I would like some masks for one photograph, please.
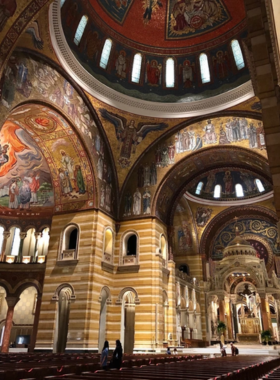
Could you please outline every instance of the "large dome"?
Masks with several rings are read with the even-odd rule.
[[[90,92],[93,86],[88,78],[77,66],[77,61],[86,72],[105,87],[97,89],[100,95],[91,93],[104,101],[104,96],[109,87],[123,96],[136,99],[142,102],[149,101],[158,104],[165,103],[174,104],[202,102],[208,99],[227,93],[225,101],[252,96],[249,73],[245,60],[245,52],[243,48],[243,41],[247,35],[247,26],[243,0],[188,0],[150,1],[114,0],[109,2],[88,0],[72,1],[66,0],[61,9],[61,22],[68,47],[60,47],[59,56],[69,48],[75,59],[75,76],[79,76],[86,85],[86,90]],[[139,73],[136,79],[133,75],[134,60],[137,53],[140,58]],[[109,56],[106,64],[101,63],[103,51],[108,49],[105,41],[109,41]],[[84,15],[85,27],[77,41],[76,32]],[[236,52],[233,42],[237,44],[237,49],[243,60],[241,64],[236,62]],[[168,72],[174,73],[174,78],[168,83]],[[221,100],[211,103],[218,107]],[[202,53],[206,68],[201,62]],[[168,60],[172,68],[168,67]],[[136,108],[142,108],[136,104]],[[199,109],[204,107],[200,104]],[[67,60],[69,64],[69,54]]]

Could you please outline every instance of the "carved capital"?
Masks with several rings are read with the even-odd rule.
[[[19,297],[13,296],[7,296],[6,299],[8,306],[9,307],[15,307],[15,306],[20,299]]]

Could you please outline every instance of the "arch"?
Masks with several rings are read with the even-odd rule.
[[[166,236],[163,234],[161,234],[160,239],[160,246],[161,254],[163,259],[166,260],[168,259],[168,248]]]
[[[100,292],[100,295],[98,301],[101,302],[102,298],[103,295],[105,294],[107,300],[107,304],[111,304],[112,303],[111,298],[111,292],[108,286],[103,286]]]
[[[88,22],[88,17],[87,15],[83,15],[81,18],[75,33],[74,42],[77,45],[79,45],[85,30],[86,26]]]
[[[140,53],[136,53],[134,56],[133,61],[131,77],[131,81],[134,83],[138,83],[140,82],[141,72],[142,58],[142,54]]]
[[[75,292],[73,286],[71,284],[67,283],[62,283],[64,284],[59,285],[56,290],[53,296],[52,297],[52,301],[58,301],[59,299],[59,295],[62,289],[64,288],[68,288],[70,291],[69,293],[70,301],[74,301],[76,298]]]
[[[236,66],[237,69],[240,70],[244,68],[245,66],[245,64],[241,48],[238,40],[235,39],[231,41],[231,47],[235,62]]]
[[[123,235],[121,240],[122,242],[121,246],[120,265],[123,265],[125,259],[128,257],[131,263],[133,262],[133,264],[137,264],[139,260],[139,245],[140,247],[139,237],[138,233],[134,230],[127,230],[129,231],[125,231]],[[130,253],[128,252],[130,249]]]
[[[43,290],[41,285],[40,282],[34,279],[33,280],[29,279],[25,279],[25,280],[20,281],[13,290],[13,293],[17,296],[19,297],[22,292],[27,288],[31,286],[35,287],[39,295],[41,295]]]
[[[165,68],[165,82],[166,88],[171,88],[175,87],[175,63],[173,58],[170,57],[166,59]]]
[[[99,326],[98,347],[99,352],[101,352],[105,339],[106,341],[107,321],[107,305],[111,304],[111,298],[110,289],[106,286],[104,286],[101,290],[99,298],[100,305]]]
[[[211,79],[210,75],[210,71],[209,67],[208,58],[206,54],[205,53],[201,53],[199,57],[200,69],[201,76],[201,80],[202,84],[204,84],[209,83]]]
[[[135,301],[135,305],[141,304],[140,303],[140,299],[139,299],[137,291],[132,287],[126,287],[121,290],[116,301],[116,305],[121,305],[122,303],[124,294],[128,292],[132,292],[134,294],[135,298],[134,303]]]
[[[60,249],[58,255],[58,260],[62,260],[66,259],[70,257],[75,260],[79,259],[78,258],[79,244],[80,232],[80,228],[78,224],[74,223],[69,223],[63,230],[61,236],[61,240]]]
[[[113,262],[114,244],[114,232],[112,228],[110,227],[105,227],[104,231],[103,244],[103,256],[105,261],[108,262],[112,263]]]
[[[108,38],[105,42],[103,47],[100,59],[100,63],[99,64],[101,68],[106,69],[107,67],[110,56],[111,51],[112,47],[112,40]]]

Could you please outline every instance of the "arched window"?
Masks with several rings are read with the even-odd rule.
[[[172,58],[168,58],[166,62],[166,78],[165,76],[166,83],[166,87],[171,88],[175,86],[175,74],[174,59]]]
[[[88,21],[88,17],[85,15],[83,15],[78,25],[75,35],[74,39],[74,43],[78,46],[81,40],[86,26]]]
[[[220,198],[221,196],[221,185],[216,185],[214,189],[214,198]]]
[[[136,235],[132,235],[128,238],[126,248],[126,254],[129,255],[136,256],[137,250],[137,237]]]
[[[238,40],[234,40],[231,42],[231,46],[233,54],[237,69],[239,70],[245,67],[245,65],[243,55]]]
[[[200,195],[204,184],[203,182],[199,182],[196,189],[195,193],[196,195]]]
[[[105,43],[104,44],[100,60],[100,67],[104,69],[106,69],[108,62],[112,46],[112,41],[110,39],[106,39]]]
[[[167,248],[166,239],[164,235],[161,235],[160,246],[162,256],[165,261],[167,258]]]
[[[20,229],[18,228],[14,228],[13,233],[13,237],[11,249],[11,255],[13,256],[17,256],[19,252],[20,242]]]
[[[239,197],[243,197],[244,195],[244,193],[243,188],[241,184],[236,184],[235,187],[236,196]]]
[[[63,235],[62,244],[60,256],[60,260],[76,260],[78,255],[78,247],[79,231],[77,226],[75,225],[70,225],[65,228]]]
[[[131,81],[135,83],[139,83],[140,79],[141,72],[142,56],[140,53],[138,53],[134,55],[132,70],[132,72]]]
[[[60,6],[62,9],[63,4],[64,6],[65,1],[66,0],[60,0]]]
[[[112,255],[113,251],[113,234],[111,229],[109,228],[107,228],[105,232],[104,247],[104,253],[111,255]]]
[[[265,190],[263,185],[260,179],[256,179],[255,181],[257,188],[259,192],[264,192]]]
[[[211,82],[210,81],[210,73],[208,61],[207,55],[205,53],[201,53],[199,58],[200,64],[201,79],[203,84]]]

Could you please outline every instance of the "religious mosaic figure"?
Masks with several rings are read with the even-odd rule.
[[[137,145],[152,131],[158,131],[167,128],[167,124],[163,123],[154,123],[148,124],[142,123],[138,123],[137,128],[134,120],[130,120],[129,124],[126,119],[119,115],[109,112],[105,109],[100,110],[102,117],[103,117],[114,125],[117,138],[119,142],[120,151],[119,164],[123,167],[128,167],[130,164],[130,159],[131,153],[135,153]]]
[[[152,13],[163,7],[163,4],[161,0],[142,0],[142,4],[144,12],[143,17],[144,23],[146,24],[150,21],[152,17]]]
[[[217,136],[215,132],[215,128],[213,122],[212,124],[212,120],[208,119],[207,122],[206,126],[204,128],[205,133],[204,138],[205,143],[207,144],[211,144],[216,143],[217,139]]]
[[[136,191],[133,196],[133,214],[136,215],[140,215],[141,213],[141,194],[139,190],[140,189],[136,189]]]
[[[126,52],[123,50],[121,50],[116,60],[115,66],[116,70],[116,73],[119,78],[122,79],[126,77]]]
[[[131,214],[132,201],[132,197],[130,193],[126,193],[124,199],[124,216],[130,216]]]
[[[151,195],[150,191],[146,188],[144,193],[143,196],[143,214],[150,214],[151,212]]]
[[[154,161],[151,165],[151,186],[153,186],[157,184],[157,168],[155,163]]]
[[[153,86],[157,86],[162,83],[161,82],[162,69],[162,65],[157,62],[159,61],[153,60],[150,63],[149,59],[147,62],[146,69],[146,73],[145,80],[147,84]]]
[[[257,132],[257,142],[258,148],[262,150],[265,149],[266,149],[265,136],[264,130],[262,122],[258,122],[258,126],[256,130]]]
[[[196,222],[199,227],[204,227],[208,221],[211,215],[213,210],[208,208],[200,207],[197,208],[196,217]]]
[[[247,134],[248,132],[249,144],[250,148],[256,148],[257,146],[257,132],[256,128],[253,123],[250,123],[248,130]]]
[[[210,172],[207,178],[206,187],[205,185],[204,192],[207,193],[211,193],[212,190],[215,183],[216,177],[215,178],[215,173],[211,172]]]
[[[17,8],[17,4],[16,0],[0,0],[0,32],[2,31],[8,19],[13,16]]]
[[[183,84],[185,89],[186,88],[191,88],[193,85],[194,77],[194,73],[195,67],[189,60],[185,60],[183,63],[183,65],[179,65],[179,72],[180,80]]]
[[[229,195],[232,194],[233,190],[233,179],[230,171],[226,171],[223,179],[225,190],[225,194]]]

